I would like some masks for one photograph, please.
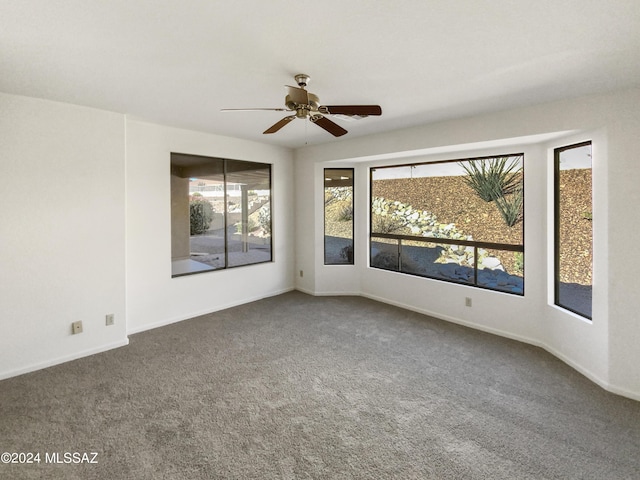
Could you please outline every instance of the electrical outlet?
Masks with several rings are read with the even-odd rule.
[[[303,277],[304,272],[302,271],[304,270],[300,270],[299,272],[299,276],[302,277]]]
[[[78,334],[83,332],[83,330],[82,321],[77,321],[72,323],[72,334]]]
[[[472,299],[470,297],[466,297],[465,300],[465,306],[467,307],[471,307],[472,305]]]
[[[114,325],[115,321],[114,318],[114,314],[107,314],[105,318],[105,322],[106,326],[109,326]]]

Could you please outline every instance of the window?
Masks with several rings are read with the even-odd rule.
[[[325,265],[354,264],[354,255],[353,229],[354,223],[353,217],[354,169],[324,169],[324,241]]]
[[[192,274],[244,265],[267,262],[272,260],[271,229],[271,166],[267,164],[171,153],[171,185],[172,277]]]
[[[592,154],[591,141],[556,149],[554,157],[555,213],[554,217],[555,229],[555,259],[554,304],[588,319],[592,319],[592,255],[593,231],[592,226],[593,214],[592,191]]]
[[[378,268],[520,295],[524,295],[524,195],[523,154],[509,155],[375,168],[371,170],[370,267]]]

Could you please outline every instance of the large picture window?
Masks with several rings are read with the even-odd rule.
[[[588,319],[592,319],[592,278],[593,250],[592,246],[593,232],[592,225],[593,215],[592,192],[592,156],[591,141],[579,144],[555,149],[554,162],[555,206],[555,304]]]
[[[524,295],[524,197],[523,154],[509,155],[375,168],[371,170],[370,267],[378,268],[520,295]]]
[[[324,169],[324,227],[325,233],[324,237],[325,265],[354,264],[354,246],[353,237],[354,216],[353,199],[354,169]]]
[[[267,164],[171,153],[171,181],[172,273],[173,277],[251,264],[267,262],[272,260],[271,229],[271,166]]]

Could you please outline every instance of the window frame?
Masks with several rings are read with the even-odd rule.
[[[224,259],[224,265],[220,267],[214,267],[204,270],[197,270],[178,273],[173,274],[173,266],[171,269],[171,278],[176,278],[204,273],[207,273],[235,268],[274,262],[273,235],[273,164],[246,160],[229,159],[204,155],[189,154],[177,152],[170,152],[170,175],[174,175],[173,171],[174,169],[173,156],[188,157],[213,161],[222,162],[222,184],[219,190],[222,194],[224,208],[223,209],[223,225],[224,230],[223,235],[224,251],[223,255]],[[229,211],[228,192],[231,190],[239,190],[236,188],[228,189],[229,184],[228,176],[238,172],[229,173],[228,168],[229,162],[239,163],[244,163],[260,167],[260,169],[268,170],[269,212],[269,260],[265,260],[231,265],[229,263],[229,250],[230,244],[228,236],[229,220]],[[174,241],[173,222],[173,207],[171,207],[171,219],[172,229],[171,238],[172,246]],[[170,192],[173,204],[173,187]],[[173,252],[169,260],[174,261]],[[197,175],[192,178],[199,178]]]
[[[522,283],[522,292],[517,292],[502,290],[478,284],[478,279],[477,250],[478,248],[517,252],[521,252],[524,266],[525,248],[525,152],[498,154],[445,160],[427,161],[414,163],[396,164],[369,167],[369,229],[368,267],[439,281],[523,297],[525,293],[525,276],[523,268]],[[407,235],[376,233],[372,231],[373,223],[373,178],[375,170],[387,168],[396,168],[464,162],[469,161],[486,160],[504,157],[521,157],[522,165],[520,171],[522,178],[522,243],[518,245],[481,241]],[[406,271],[401,271],[401,252],[403,240],[437,244],[445,244],[467,246],[475,249],[473,271],[473,278],[471,283],[459,281]],[[398,248],[399,264],[398,269],[384,268],[372,264],[371,251],[373,238],[380,238],[398,241]]]
[[[324,266],[336,266],[355,265],[355,168],[351,167],[339,167],[337,168],[323,168],[323,200],[327,185],[327,171],[337,171],[341,170],[350,172],[351,176],[351,202],[353,215],[351,221],[351,240],[352,252],[351,261],[336,263],[331,263],[327,261],[327,212],[326,205],[323,204],[323,248]]]
[[[554,148],[553,183],[553,205],[554,209],[553,228],[553,250],[554,254],[553,267],[553,286],[554,306],[560,308],[591,322],[593,321],[593,315],[588,315],[573,308],[560,304],[560,222],[560,156],[562,152],[573,149],[587,146],[591,146],[591,152],[593,152],[593,140],[587,140]],[[593,176],[592,178],[591,189],[592,209],[593,211]],[[591,171],[593,175],[593,158],[592,156],[591,167]],[[593,249],[593,226],[591,240]],[[591,301],[593,307],[593,292],[592,290]],[[592,259],[592,274],[593,272],[593,257]]]

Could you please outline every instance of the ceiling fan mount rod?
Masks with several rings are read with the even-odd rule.
[[[306,87],[310,81],[310,76],[305,74],[298,74],[294,76],[294,78],[298,85],[302,88]]]

